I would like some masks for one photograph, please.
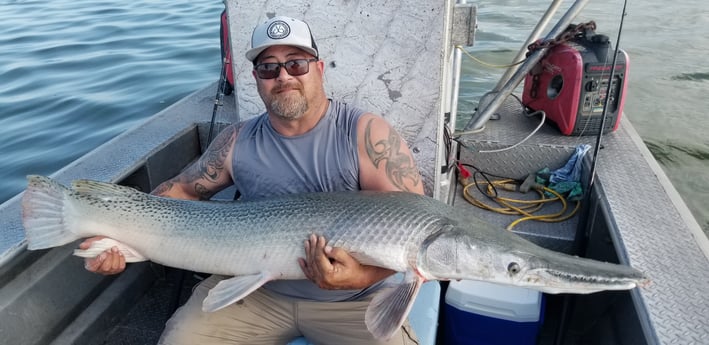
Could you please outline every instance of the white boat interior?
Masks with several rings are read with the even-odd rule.
[[[274,1],[263,2],[225,0],[229,20],[235,84],[234,93],[219,99],[219,112],[236,122],[264,112],[251,74],[252,66],[242,55],[248,48],[252,27],[270,17],[281,14],[301,18],[310,24],[326,67],[326,91],[331,97],[342,99],[384,116],[404,137],[414,153],[428,195],[456,206],[505,229],[516,218],[473,207],[463,196],[463,187],[457,181],[456,162],[468,163],[485,172],[522,180],[529,174],[546,167],[554,169],[563,165],[581,144],[596,145],[597,136],[564,136],[548,122],[522,144],[517,144],[537,128],[540,118],[525,116],[525,109],[514,96],[501,98],[494,120],[486,120],[482,130],[450,137],[456,130],[457,88],[463,47],[473,44],[476,5],[447,0],[438,2],[351,0]],[[543,247],[600,260],[630,265],[646,273],[652,283],[629,291],[602,292],[588,295],[546,295],[544,318],[537,344],[701,344],[709,341],[709,241],[629,121],[622,119],[618,130],[604,134],[596,162],[586,155],[582,180],[588,182],[594,169],[594,184],[577,215],[561,223],[525,222],[511,230]],[[154,344],[171,312],[189,295],[190,286],[197,281],[194,274],[149,263],[131,264],[123,274],[107,277],[86,272],[82,259],[72,256],[76,243],[48,250],[28,252],[21,227],[21,194],[0,205],[0,344]],[[65,185],[75,179],[86,178],[131,186],[148,192],[195,160],[207,147],[217,82],[188,96],[51,175]],[[424,344],[441,343],[440,326],[447,283],[431,282],[413,314],[423,320],[414,325]],[[233,199],[234,190],[226,190],[216,198]],[[226,124],[217,122],[215,132]]]

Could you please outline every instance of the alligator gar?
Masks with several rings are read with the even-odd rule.
[[[28,186],[22,201],[22,218],[29,250],[60,246],[82,238],[103,235],[115,240],[129,262],[148,260],[168,266],[200,272],[234,276],[221,282],[211,290],[202,305],[205,311],[215,311],[241,299],[268,281],[280,279],[306,279],[296,260],[304,255],[303,242],[312,233],[325,236],[330,246],[344,248],[363,264],[380,266],[405,274],[398,285],[378,291],[364,316],[367,327],[376,337],[387,338],[403,323],[423,282],[427,280],[471,279],[530,288],[550,293],[588,293],[604,290],[631,289],[648,281],[641,272],[628,266],[590,260],[548,250],[430,197],[404,192],[340,192],[285,195],[251,201],[189,201],[154,196],[125,186],[86,180],[76,180],[69,189],[46,176],[28,176]],[[113,243],[74,252],[78,256],[93,257]]]

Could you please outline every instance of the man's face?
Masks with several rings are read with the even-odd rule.
[[[277,77],[270,79],[263,79],[258,77],[255,70],[253,72],[259,93],[270,114],[274,115],[287,120],[295,120],[301,118],[307,111],[313,99],[320,92],[324,92],[322,84],[322,61],[308,62],[308,73],[297,76],[290,75],[284,66],[280,66],[280,70]],[[257,59],[257,64],[268,63],[284,63],[288,61],[299,59],[314,59],[313,56],[297,48],[289,46],[273,46],[262,52]]]

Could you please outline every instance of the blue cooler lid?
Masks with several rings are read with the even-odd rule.
[[[542,293],[535,290],[478,281],[462,280],[460,281],[451,281],[447,290],[445,298],[446,304],[463,311],[494,318],[518,322],[539,322],[542,299]]]

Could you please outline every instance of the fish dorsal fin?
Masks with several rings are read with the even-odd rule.
[[[80,180],[76,180],[72,182],[72,189],[78,193],[95,195],[98,196],[131,196],[145,194],[133,188],[110,183],[82,179]]]
[[[124,256],[126,263],[146,261],[150,259],[145,257],[138,251],[122,243],[110,238],[105,238],[98,241],[92,242],[89,248],[84,250],[80,249],[75,249],[73,253],[76,256],[87,258],[93,258],[114,247],[117,247],[119,251]]]
[[[244,298],[270,280],[270,275],[265,272],[249,275],[238,276],[220,281],[217,285],[208,292],[208,296],[204,299],[203,303],[202,310],[206,312],[213,312],[221,309]]]
[[[410,269],[405,274],[402,282],[396,285],[384,288],[376,294],[366,311],[365,316],[365,322],[369,331],[378,339],[388,339],[401,327],[413,305],[420,288],[423,283],[423,279]]]

